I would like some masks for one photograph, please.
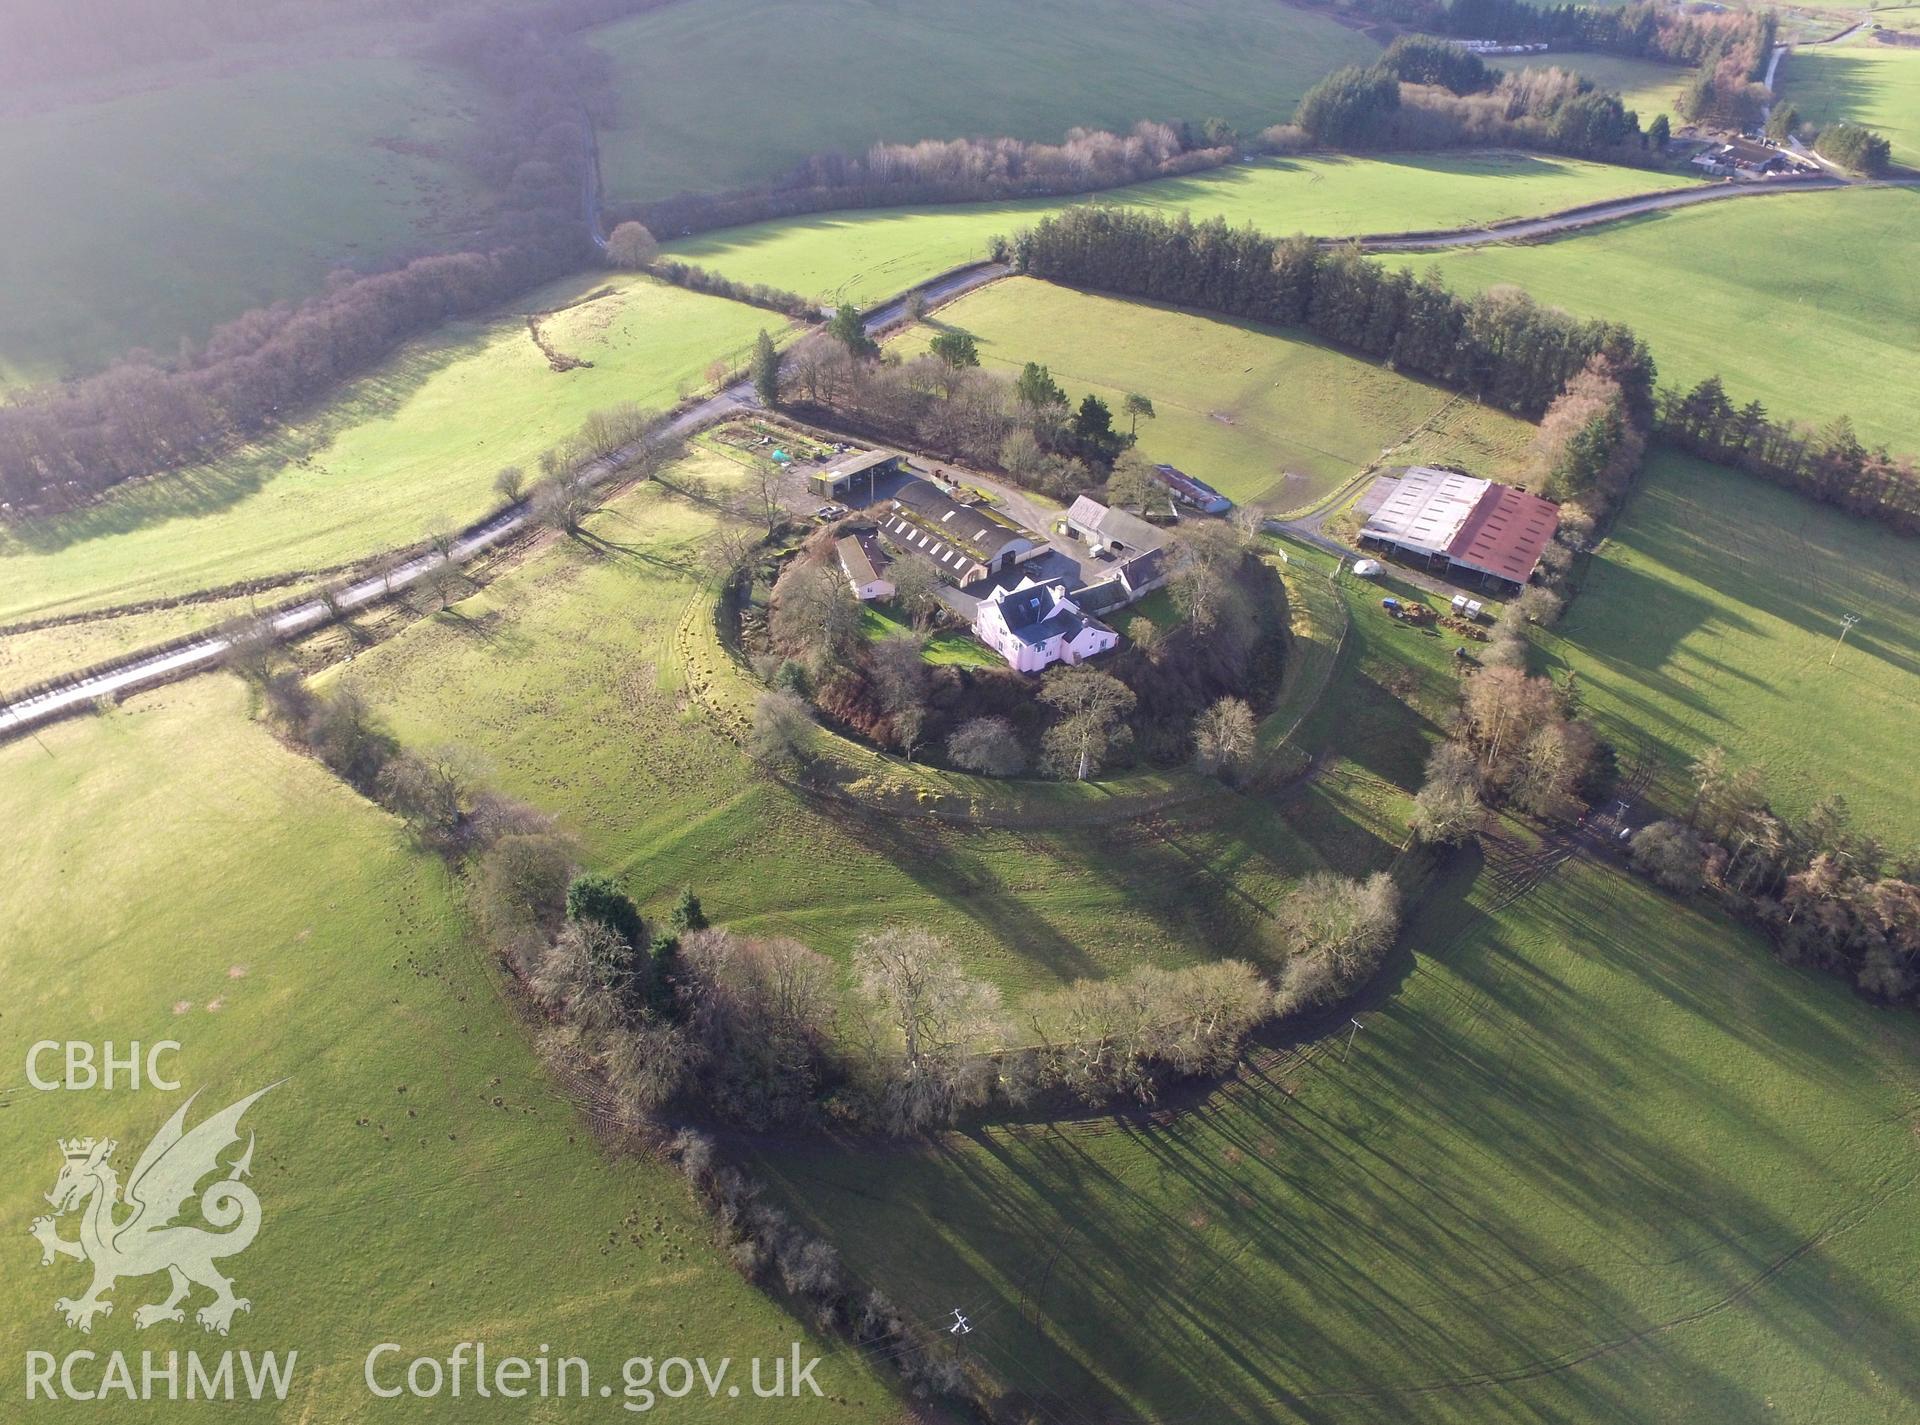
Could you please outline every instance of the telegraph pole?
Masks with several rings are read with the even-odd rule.
[[[1855,625],[1861,621],[1862,616],[1856,613],[1850,613],[1843,616],[1841,621],[1842,627],[1830,656],[1828,666],[1832,666],[1843,643],[1845,638]]]

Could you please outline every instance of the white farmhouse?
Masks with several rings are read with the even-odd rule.
[[[1068,597],[1065,584],[1042,585],[1028,576],[1012,589],[996,589],[979,601],[973,629],[979,639],[1002,655],[1017,672],[1038,672],[1059,661],[1074,664],[1114,647],[1118,640],[1115,631],[1085,613]]]

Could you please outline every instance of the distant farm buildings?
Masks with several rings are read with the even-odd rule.
[[[1694,156],[1689,162],[1716,176],[1761,177],[1809,172],[1818,169],[1815,162],[1794,152],[1755,140],[1737,138],[1709,148]]]
[[[1062,583],[1040,584],[1027,576],[1011,589],[995,589],[979,602],[973,627],[977,638],[1003,656],[1016,672],[1038,672],[1057,662],[1072,664],[1113,648],[1118,640],[1115,631],[1081,609]]]
[[[896,555],[919,553],[931,559],[947,582],[961,588],[1008,569],[1047,550],[1045,536],[1020,526],[983,502],[963,500],[929,481],[915,477],[905,481],[895,492],[888,512],[881,518],[881,536]]]
[[[1453,574],[1517,587],[1528,583],[1558,526],[1559,506],[1553,502],[1514,487],[1443,469],[1415,467],[1398,478],[1380,476],[1359,505],[1367,519],[1359,535],[1361,545],[1386,549]]]

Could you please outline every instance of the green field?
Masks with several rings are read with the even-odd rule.
[[[1198,221],[1217,217],[1272,233],[1335,236],[1475,226],[1693,182],[1686,178],[1549,156],[1493,153],[1468,155],[1403,155],[1363,158],[1328,156],[1262,160],[1106,192],[1093,201],[1191,214]],[[835,212],[730,228],[668,244],[671,254],[748,282],[761,282],[829,300],[870,304],[949,268],[986,258],[991,237],[1010,234],[1078,200],[1035,200],[1018,202]]]
[[[1806,1425],[1909,1421],[1920,1384],[1915,1242],[1920,1230],[1920,1028],[1909,1014],[1867,1009],[1836,981],[1777,965],[1755,938],[1612,871],[1578,862],[1512,905],[1468,861],[1435,888],[1358,1030],[1267,1063],[1169,1125],[1109,1121],[976,1132],[903,1154],[766,1151],[756,1161],[801,1215],[839,1241],[855,1266],[922,1312],[962,1307],[976,1327],[967,1344],[1006,1384],[1062,1417],[1246,1422],[1791,1420]]]
[[[588,411],[628,401],[665,408],[683,383],[698,384],[715,357],[742,355],[759,328],[780,325],[780,319],[759,310],[641,278],[587,274],[528,295],[518,313],[578,303],[541,324],[553,347],[594,364],[556,374],[530,337],[525,317],[513,311],[488,320],[450,324],[407,346],[305,421],[268,443],[205,466],[130,487],[73,516],[0,535],[0,621],[107,606],[253,579],[328,568],[469,520],[498,502],[490,487],[495,471],[513,462],[531,469],[541,449],[574,431]]]
[[[1655,457],[1548,647],[1579,675],[1583,706],[1624,750],[1649,737],[1669,776],[1661,790],[1668,806],[1685,810],[1684,767],[1708,746],[1721,745],[1736,763],[1757,766],[1779,809],[1798,815],[1827,791],[1844,793],[1860,825],[1898,848],[1920,846],[1920,809],[1912,793],[1912,710],[1920,699],[1920,575],[1911,541],[1875,525],[1703,462],[1664,453]],[[1843,614],[1864,616],[1835,652]]]
[[[65,724],[0,750],[0,792],[16,832],[0,839],[0,873],[19,893],[0,898],[0,971],[9,995],[0,1048],[10,1066],[0,1167],[8,1201],[11,1262],[0,1291],[0,1345],[15,1369],[27,1350],[128,1352],[179,1350],[298,1351],[295,1385],[284,1406],[223,1405],[221,1413],[255,1421],[618,1419],[620,1399],[523,1404],[463,1399],[376,1401],[361,1382],[364,1354],[382,1340],[443,1358],[456,1340],[486,1340],[493,1354],[580,1354],[619,1391],[619,1363],[634,1354],[734,1356],[785,1354],[791,1340],[828,1357],[817,1374],[835,1420],[897,1421],[899,1405],[861,1357],[810,1335],[725,1263],[671,1170],[605,1150],[531,1057],[528,1026],[508,1008],[472,942],[457,886],[437,861],[410,848],[397,824],[248,721],[239,683],[222,676],[147,695],[108,717]],[[169,1064],[198,1100],[193,1120],[283,1079],[242,1121],[258,1135],[251,1176],[264,1210],[259,1240],[223,1265],[252,1305],[222,1342],[191,1323],[136,1331],[132,1310],[165,1294],[165,1277],[122,1280],[112,1298],[119,1308],[84,1338],[53,1314],[54,1298],[85,1291],[84,1267],[63,1259],[43,1271],[25,1229],[61,1166],[57,1138],[116,1136],[123,1175],[184,1093],[32,1092],[18,1085],[29,1044],[42,1039],[152,1043],[169,1037],[183,1046]],[[767,1420],[798,1415],[792,1401],[681,1405],[689,1419]],[[114,1402],[129,1420],[186,1420],[205,1406]],[[10,1403],[13,1420],[61,1419],[60,1406]]]
[[[1025,278],[1010,278],[977,291],[939,310],[932,320],[975,334],[986,366],[1015,372],[1028,360],[1047,364],[1075,404],[1090,390],[1106,399],[1116,413],[1126,392],[1139,391],[1153,399],[1159,418],[1139,426],[1139,449],[1152,460],[1174,463],[1237,501],[1282,510],[1305,505],[1393,451],[1388,463],[1455,462],[1491,478],[1518,470],[1533,430],[1518,419],[1464,401],[1442,388],[1405,378],[1305,339],[1247,323],[1077,292]],[[923,345],[930,333],[923,327],[896,339],[905,350]]]
[[[618,121],[600,136],[610,199],[641,200],[765,181],[817,151],[864,152],[870,144],[981,135],[1059,142],[1071,126],[1126,128],[1143,119],[1225,119],[1250,132],[1288,118],[1304,92],[1325,73],[1378,55],[1377,45],[1330,19],[1261,0],[1060,0],[1044,6],[985,0],[954,7],[927,0],[708,0],[698,5],[673,6],[599,29],[594,38],[615,64],[621,105]]]
[[[1863,439],[1908,452],[1920,449],[1911,393],[1920,388],[1920,349],[1909,337],[1920,325],[1920,287],[1911,258],[1911,233],[1920,216],[1920,191],[1886,189],[1749,198],[1649,216],[1540,244],[1488,247],[1436,255],[1432,260],[1450,283],[1465,290],[1516,284],[1541,301],[1585,316],[1622,320],[1649,342],[1663,382],[1687,386],[1718,372],[1736,402],[1759,399],[1776,420],[1791,418],[1818,424],[1848,414]]]
[[[1596,52],[1548,53],[1541,55],[1499,58],[1489,62],[1499,70],[1559,67],[1576,72],[1603,91],[1619,93],[1626,108],[1637,113],[1643,130],[1658,115],[1664,113],[1676,128],[1681,122],[1675,106],[1678,95],[1694,74],[1689,67]]]
[[[203,341],[213,326],[255,306],[312,295],[335,266],[366,267],[455,240],[472,227],[480,194],[449,152],[472,116],[464,83],[446,71],[400,58],[369,56],[318,59],[185,82],[161,89],[0,118],[0,190],[13,196],[0,213],[0,386],[91,370],[137,346],[171,358],[182,340]]]
[[[714,526],[712,512],[647,486],[621,498],[589,526],[605,544],[554,543],[474,597],[358,657],[346,672],[413,746],[453,740],[472,746],[494,766],[502,787],[554,813],[580,837],[593,864],[617,874],[648,912],[665,912],[683,884],[694,884],[714,918],[754,932],[788,934],[839,960],[861,935],[893,920],[926,924],[950,935],[972,964],[1014,995],[1145,961],[1173,966],[1228,953],[1268,960],[1276,952],[1267,908],[1301,872],[1330,863],[1351,869],[1377,864],[1390,831],[1343,803],[1314,797],[1284,812],[1259,798],[1218,794],[1199,825],[1101,822],[1044,830],[942,825],[809,801],[758,774],[701,703],[710,690],[690,681],[681,647],[710,596],[693,567],[693,551]],[[714,454],[701,454],[701,472],[719,486]],[[1034,807],[1047,809],[1053,789],[1041,787]]]
[[[112,615],[0,634],[0,692],[15,691],[39,681],[219,624],[228,619],[248,616],[271,601],[244,594],[131,613]]]
[[[1844,44],[1792,50],[1783,61],[1778,79],[1781,97],[1794,103],[1804,118],[1819,127],[1844,120],[1863,124],[1889,138],[1895,164],[1920,166],[1920,47],[1886,45],[1860,36]]]

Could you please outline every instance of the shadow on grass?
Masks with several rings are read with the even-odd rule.
[[[1703,1324],[1724,1318],[1830,1386],[1873,1400],[1910,1399],[1920,1382],[1902,1307],[1832,1253],[1795,1271],[1830,1235],[1898,1197],[1901,1184],[1812,1164],[1834,1180],[1833,1202],[1788,1218],[1768,1196],[1768,1175],[1724,1158],[1715,1145],[1772,1129],[1754,1098],[1701,1074],[1701,1062],[1649,1054],[1634,1038],[1635,1004],[1659,1002],[1685,953],[1671,925],[1653,965],[1636,955],[1641,927],[1617,920],[1621,889],[1608,871],[1560,903],[1491,917],[1474,901],[1471,857],[1435,887],[1394,970],[1404,983],[1375,1005],[1350,1059],[1332,1053],[1154,1129],[1127,1121],[1095,1134],[1056,1126],[944,1139],[924,1150],[838,1160],[830,1151],[764,1154],[761,1163],[807,1219],[840,1242],[854,1268],[931,1320],[959,1305],[977,1325],[969,1344],[1013,1389],[1045,1394],[1067,1418],[1355,1421],[1393,1418],[1571,1422],[1763,1418],[1781,1373],[1726,1354],[1726,1338]],[[1550,973],[1530,983],[1525,968],[1564,921],[1651,993],[1588,1006]],[[1817,994],[1802,999],[1781,983],[1767,1002],[1766,1055],[1818,1056],[1834,1030]],[[1704,1135],[1636,1111],[1634,1095],[1683,1088],[1715,1126]],[[1829,1071],[1856,1092],[1873,1085],[1874,1067],[1842,1057]],[[1709,1036],[1726,1006],[1686,1005]],[[1768,1146],[1796,1158],[1802,1147],[1777,1133]]]

